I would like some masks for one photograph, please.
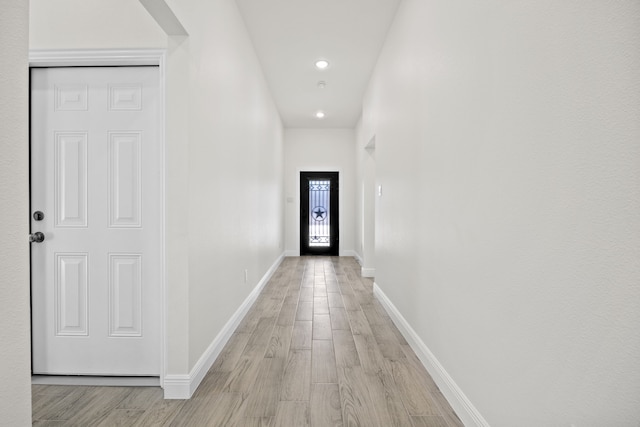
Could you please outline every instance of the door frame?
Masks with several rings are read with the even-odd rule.
[[[160,201],[161,205],[160,220],[161,227],[160,234],[160,274],[160,317],[159,321],[160,335],[160,368],[159,385],[164,389],[164,378],[166,373],[167,353],[166,327],[167,319],[167,300],[165,246],[166,224],[166,163],[165,159],[166,149],[165,141],[166,117],[166,50],[160,49],[128,49],[124,50],[29,50],[29,68],[67,67],[82,66],[90,67],[113,66],[158,66],[159,72],[159,106],[160,115],[158,123],[158,142],[160,146],[160,154],[161,188]],[[123,384],[127,383],[126,379]]]
[[[340,228],[339,215],[340,211],[339,192],[340,173],[333,171],[329,172],[319,171],[302,171],[299,178],[300,182],[300,253],[302,257],[302,248],[305,247],[305,255],[326,256],[338,256],[340,247]],[[329,203],[330,207],[329,212],[329,247],[324,247],[311,246],[309,241],[310,221],[310,193],[309,182],[316,179],[319,180],[327,180],[330,182]],[[305,204],[301,204],[304,199]]]
[[[298,167],[296,170],[295,180],[296,184],[296,230],[296,250],[297,256],[300,256],[300,211],[301,207],[300,190],[300,173],[309,171],[318,172],[337,172],[339,177],[338,184],[339,193],[338,196],[338,204],[339,208],[338,217],[338,226],[340,230],[342,230],[343,218],[343,192],[344,179],[339,178],[344,176],[341,168],[337,167],[325,167],[309,166],[307,167]],[[344,256],[344,250],[342,249],[342,245],[339,244],[339,256]]]

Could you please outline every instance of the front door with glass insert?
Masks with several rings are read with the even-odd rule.
[[[301,205],[300,238],[300,255],[318,255],[339,256],[339,233],[338,220],[339,216],[338,201],[338,172],[300,172]]]

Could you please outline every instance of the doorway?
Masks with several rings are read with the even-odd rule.
[[[339,172],[300,172],[300,255],[316,255],[339,256]]]
[[[33,68],[31,74],[31,232],[35,237],[31,247],[32,283],[32,326],[33,374],[51,375],[161,376],[161,352],[163,207],[162,150],[160,125],[161,101],[159,70],[157,66],[135,67],[79,67]]]

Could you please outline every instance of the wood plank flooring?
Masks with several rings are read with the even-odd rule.
[[[336,427],[340,426],[387,427],[461,427],[461,423],[411,349],[373,295],[372,280],[360,277],[359,266],[352,257],[293,257],[285,259],[229,341],[191,400],[163,400],[162,389],[149,387],[32,386],[34,426],[143,426]]]

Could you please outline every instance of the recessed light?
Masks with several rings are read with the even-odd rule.
[[[325,113],[322,111],[317,111],[315,115],[317,119],[324,119],[325,117]]]
[[[321,59],[319,61],[318,59],[315,63],[316,68],[322,70],[326,69],[329,65],[329,63],[327,60]]]

